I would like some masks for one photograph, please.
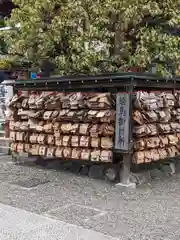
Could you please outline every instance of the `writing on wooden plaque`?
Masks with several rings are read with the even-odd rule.
[[[115,144],[115,149],[121,151],[128,151],[129,149],[129,140],[130,128],[129,130],[130,122],[130,101],[129,94],[127,93],[117,93],[116,98],[116,125]]]

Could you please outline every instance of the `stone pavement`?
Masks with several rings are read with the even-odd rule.
[[[99,240],[113,239],[126,240],[180,240],[180,175],[165,177],[159,180],[155,179],[149,184],[144,185],[136,189],[124,190],[104,181],[96,180],[60,171],[55,171],[23,166],[12,164],[11,160],[5,156],[0,156],[0,163],[0,240],[28,240],[28,233],[33,239],[66,240],[88,240],[92,238]]]
[[[88,230],[81,227],[55,220],[32,213],[27,212],[27,211],[11,207],[6,205],[0,204],[0,240],[16,240],[14,239],[22,240],[46,240],[44,239],[53,240],[76,240],[74,239],[89,240],[95,239],[102,240],[117,240],[117,238],[110,237],[92,230]]]

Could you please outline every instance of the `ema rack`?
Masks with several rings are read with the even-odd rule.
[[[159,136],[168,134],[170,138],[175,137],[174,141],[180,139],[180,133],[179,112],[175,109],[178,98],[178,105],[180,110],[180,92],[174,91],[180,89],[180,77],[166,78],[151,74],[139,73],[117,73],[92,76],[86,76],[82,75],[76,76],[42,78],[34,80],[14,81],[8,81],[2,84],[8,85],[12,85],[15,90],[27,91],[27,96],[22,104],[14,106],[13,110],[18,111],[18,106],[23,107],[25,111],[20,111],[21,116],[25,115],[26,124],[22,116],[23,124],[11,125],[11,139],[14,139],[14,145],[11,146],[11,150],[18,153],[24,151],[35,156],[55,156],[61,159],[86,159],[77,155],[85,151],[79,151],[79,147],[83,147],[87,145],[85,152],[88,150],[91,155],[87,157],[89,163],[94,167],[94,161],[105,164],[102,174],[107,173],[107,178],[115,180],[119,177],[121,186],[133,186],[131,179],[132,163],[139,164],[164,160],[164,156],[180,155],[180,150],[176,151],[176,147],[169,145],[168,151],[165,147],[170,140],[162,141]],[[110,156],[106,162],[101,161],[104,157],[102,150],[107,148],[108,144],[101,144],[106,136],[103,129],[109,129],[110,125],[113,133],[111,139]],[[47,90],[56,92],[51,99],[47,94],[47,98],[42,101],[37,101],[36,96],[45,98],[35,93]],[[154,139],[154,147],[150,143],[147,148],[143,148],[143,156],[140,148],[135,149],[136,143],[140,140],[146,146],[150,136]],[[162,97],[158,97],[154,108],[151,103],[152,95],[149,94],[158,89],[157,95],[162,93]],[[77,127],[77,131],[73,132],[67,133],[66,127],[61,128],[64,123],[67,124],[71,123]],[[39,119],[37,124],[38,128],[37,132],[33,132],[36,135],[30,134],[36,129],[33,121],[27,122],[29,118]],[[55,135],[55,129],[61,129],[66,135],[61,140],[61,135]],[[82,123],[88,123],[86,130],[79,130]],[[147,109],[155,109],[154,114],[150,113],[143,116]],[[80,144],[81,140],[81,136],[88,137],[88,141]],[[156,151],[158,140],[162,142],[159,152]],[[138,107],[134,104],[134,100],[138,100],[142,107]],[[66,93],[58,96],[60,98],[55,98],[58,91]],[[170,114],[166,114],[167,109],[172,109],[172,119]],[[79,102],[76,92],[81,92],[82,94]],[[27,114],[27,109],[33,110],[33,115]],[[148,102],[143,99],[144,94],[149,97]],[[84,93],[89,91],[95,92],[95,95]],[[137,94],[131,94],[141,90],[141,95]],[[103,123],[107,123],[106,127],[100,128]],[[31,144],[28,146],[25,151],[25,143]],[[94,99],[88,98],[87,95],[92,95]],[[105,92],[112,93],[104,97]],[[168,123],[163,117],[169,117]],[[146,106],[142,106],[141,102],[145,102]],[[53,125],[55,117],[57,125]],[[31,102],[29,97],[28,92],[30,92],[31,98]],[[43,125],[39,125],[43,118]],[[179,137],[173,135],[177,132]],[[13,116],[19,116],[16,112]],[[67,112],[63,109],[69,109]],[[39,138],[39,132],[42,134]],[[39,144],[39,150],[36,144]],[[54,150],[59,152],[53,153]],[[108,101],[110,95],[110,103]],[[70,111],[71,115],[67,115]],[[100,133],[97,129],[101,129]],[[161,109],[161,114],[158,113]],[[23,131],[20,127],[23,126]],[[147,107],[149,104],[151,108]],[[175,122],[175,115],[177,117]],[[16,100],[18,101],[19,95]],[[68,91],[73,93],[67,93]],[[41,115],[43,109],[43,115]]]

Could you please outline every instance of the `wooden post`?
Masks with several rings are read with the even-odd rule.
[[[115,148],[119,153],[123,154],[123,160],[122,167],[120,171],[120,183],[117,184],[117,186],[122,186],[134,188],[136,187],[136,184],[131,182],[130,179],[131,170],[132,144],[132,98],[133,88],[132,86],[128,87],[128,88],[126,93],[118,93],[116,97],[116,131],[115,144]]]
[[[136,183],[134,183],[130,181],[131,172],[130,168],[131,170],[131,154],[127,154],[129,153],[123,155],[123,162],[122,167],[120,171],[120,183],[117,183],[116,186],[119,186],[131,188],[136,188]]]

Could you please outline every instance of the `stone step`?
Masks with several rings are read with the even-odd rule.
[[[0,153],[8,154],[9,153],[10,145],[10,139],[9,138],[1,137],[0,138]]]

